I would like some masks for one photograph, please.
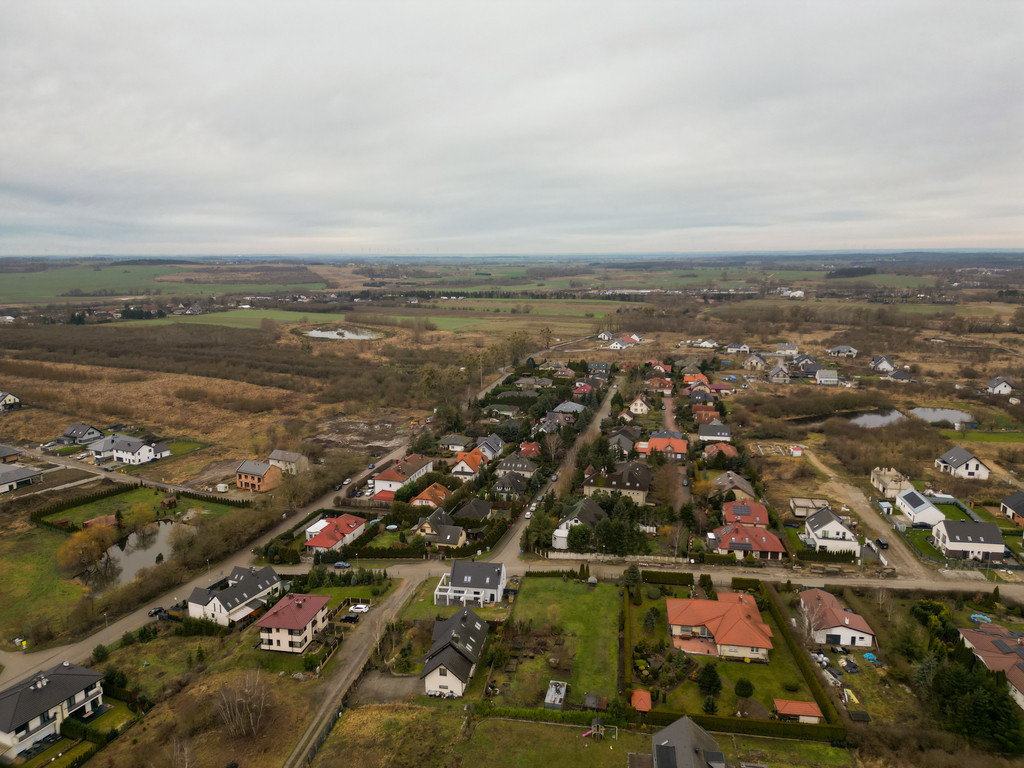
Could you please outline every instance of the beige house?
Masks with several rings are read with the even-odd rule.
[[[603,472],[592,474],[584,480],[583,487],[584,495],[588,497],[600,491],[611,493],[619,493],[630,498],[638,504],[645,504],[653,476],[647,466],[638,462],[629,462],[618,465],[617,471],[612,473]]]
[[[887,468],[875,467],[870,474],[870,483],[884,498],[895,499],[898,494],[913,487],[908,477],[900,473],[893,468]]]
[[[666,611],[670,634],[674,647],[689,653],[767,662],[772,645],[770,628],[762,620],[753,597],[744,593],[721,593],[716,600],[688,599],[666,599]]]
[[[303,653],[312,642],[315,635],[327,626],[329,596],[298,594],[291,593],[286,595],[256,623],[260,631],[260,649],[292,653]]]
[[[309,470],[309,461],[307,457],[299,453],[277,449],[270,453],[268,459],[270,464],[279,468],[285,474],[294,475]]]
[[[628,409],[632,415],[646,415],[650,413],[651,407],[649,403],[643,395],[639,395],[631,402]]]

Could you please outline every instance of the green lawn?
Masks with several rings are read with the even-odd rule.
[[[104,696],[104,704],[113,707],[89,723],[90,726],[106,732],[113,728],[121,730],[130,722],[134,719],[134,715],[130,710],[125,702]]]
[[[168,443],[168,447],[171,452],[172,456],[177,456],[192,452],[203,448],[206,444],[200,442],[194,441],[179,440]]]
[[[908,529],[905,533],[907,538],[918,550],[924,554],[939,558],[945,557],[928,541],[932,531],[924,529]]]
[[[460,610],[460,606],[436,606],[433,601],[433,593],[437,586],[439,579],[435,578],[428,578],[421,583],[401,611],[399,619],[405,621],[412,621],[426,619],[433,619],[437,617],[448,618]],[[495,607],[472,608],[481,618],[489,620],[501,620],[507,617],[510,609],[506,603]]]
[[[461,756],[463,766],[485,765],[495,768],[531,768],[548,765],[564,768],[625,768],[628,752],[649,753],[651,748],[650,734],[620,732],[617,739],[607,737],[599,743],[582,736],[590,728],[581,726],[567,726],[530,722],[515,722],[486,719],[477,726],[468,741],[455,747],[455,751]]]
[[[565,647],[558,651],[574,658],[571,680],[571,697],[581,699],[586,692],[612,698],[617,695],[616,684],[618,629],[617,621],[620,605],[618,588],[609,584],[600,584],[594,589],[583,583],[565,582],[556,578],[534,578],[526,577],[513,608],[513,618],[520,621],[532,621],[535,627],[547,624],[556,624],[565,635]]]
[[[281,325],[301,323],[315,323],[339,321],[343,319],[343,314],[331,315],[272,309],[237,309],[194,316],[175,315],[164,318],[132,322],[136,324],[141,323],[149,325],[166,325],[180,323],[215,325],[245,329],[260,329],[265,318]]]
[[[72,746],[73,742],[69,739],[62,739],[28,762],[22,764],[21,768],[66,768],[79,758],[90,750],[93,746],[90,742],[84,741]],[[58,753],[63,753],[61,757],[57,758]]]
[[[1024,441],[1024,432],[984,432],[969,430],[962,434],[954,430],[940,430],[940,433],[947,438],[969,442],[1019,443]]]
[[[854,674],[844,673],[842,677],[844,685],[853,692],[860,704],[851,703],[850,708],[868,711],[875,723],[892,725],[916,721],[921,718],[920,705],[912,692],[902,685],[891,685],[885,682],[882,673],[877,669],[862,659],[865,649],[855,651],[851,654],[858,664],[861,671]],[[827,655],[833,668],[837,667],[841,655],[827,651]]]
[[[143,504],[161,516],[176,514],[185,514],[189,509],[198,508],[205,509],[210,516],[220,516],[234,510],[234,507],[210,501],[185,498],[180,498],[176,510],[163,510],[160,506],[160,502],[167,497],[167,493],[148,488],[137,488],[130,491],[59,512],[49,516],[46,520],[66,519],[78,525],[87,520],[102,516],[114,514],[118,512],[126,513],[137,504]]]
[[[383,601],[394,588],[396,584],[394,580],[389,580],[383,588],[377,587],[380,591],[378,595],[374,596],[371,591],[376,588],[372,585],[337,587],[319,587],[311,590],[311,594],[323,595],[331,597],[328,607],[333,610],[346,600],[374,604]]]
[[[719,745],[730,765],[737,765],[740,761],[759,762],[774,766],[788,766],[788,768],[857,768],[860,764],[847,750],[833,747],[821,742],[791,740],[740,735],[716,734]]]
[[[969,521],[971,518],[958,507],[952,504],[936,504],[937,508],[944,514],[947,519],[958,521]]]
[[[7,639],[22,631],[36,619],[45,618],[59,629],[63,629],[67,613],[75,602],[88,591],[83,585],[61,578],[56,559],[56,551],[67,540],[64,534],[42,528],[34,528],[23,531],[0,536],[0,559],[4,564],[4,585],[0,593],[0,630]]]

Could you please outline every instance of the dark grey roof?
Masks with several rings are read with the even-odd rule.
[[[438,544],[443,544],[449,546],[458,546],[463,534],[463,528],[456,526],[440,525],[435,527],[435,534],[426,536],[428,541]]]
[[[716,740],[689,717],[685,716],[652,735],[652,750],[655,768],[724,768],[725,764],[724,757]]]
[[[280,461],[290,463],[294,463],[299,461],[301,457],[300,453],[288,451],[280,449],[276,449],[271,452],[268,458],[272,460]]]
[[[655,431],[650,434],[649,439],[665,438],[670,439],[683,439],[683,435],[680,431],[663,429]]]
[[[497,466],[497,470],[502,472],[509,471],[519,472],[521,474],[532,473],[537,470],[537,465],[528,458],[524,457],[517,453],[513,453],[502,460]]]
[[[994,388],[1004,383],[1009,384],[1007,380],[1001,376],[997,376],[988,382],[987,385],[988,388]]]
[[[603,476],[599,474],[594,475],[586,480],[584,485],[598,487],[609,492],[625,490],[645,492],[649,490],[652,478],[651,472],[647,466],[638,462],[630,462],[617,465],[617,471]]]
[[[24,480],[41,476],[41,471],[18,466],[4,467],[0,466],[0,485],[5,485],[12,483],[20,482]]]
[[[607,515],[601,507],[590,498],[584,498],[573,505],[569,510],[559,521],[559,525],[574,519],[594,530],[600,520],[607,518]]]
[[[469,445],[473,443],[473,439],[464,435],[456,434],[448,434],[439,439],[439,444],[444,445],[454,444],[464,446]]]
[[[425,677],[436,668],[443,666],[464,683],[468,682],[472,668],[479,659],[489,631],[488,624],[468,607],[464,607],[449,619],[435,622],[432,639],[433,643],[428,653],[421,678]]]
[[[955,446],[940,456],[940,460],[954,468],[958,468],[972,460],[976,460],[975,456],[964,448],[960,446]]]
[[[510,472],[502,477],[494,484],[494,490],[505,493],[523,493],[527,488],[527,481],[525,477],[515,472]]]
[[[21,681],[0,692],[0,731],[10,733],[78,693],[91,687],[103,679],[103,674],[77,665],[66,662]]]
[[[811,530],[812,532],[816,532],[827,525],[834,522],[838,522],[843,525],[841,520],[830,508],[826,507],[817,511],[806,518],[805,523]]]
[[[262,477],[270,470],[272,465],[268,463],[249,460],[245,460],[236,468],[236,473],[253,475]]]
[[[698,435],[701,440],[709,437],[731,437],[731,428],[729,425],[715,424],[700,424],[698,430]]]
[[[1008,507],[1019,515],[1024,515],[1024,491],[1018,490],[1013,493],[1009,496],[1002,500],[1002,504]]]
[[[212,599],[217,598],[228,612],[253,599],[259,594],[280,583],[280,578],[270,565],[258,570],[235,566],[228,578],[229,585],[225,588],[217,591],[196,587],[189,598],[189,602],[206,606]]]
[[[89,425],[78,423],[69,426],[67,430],[66,429],[62,436],[78,439],[86,436],[90,430],[100,431]]]
[[[743,477],[731,471],[728,471],[714,478],[713,482],[719,493],[725,493],[731,490],[740,490],[752,497],[756,496],[755,492],[751,484]]]
[[[463,505],[454,513],[454,517],[476,520],[484,520],[491,514],[492,508],[492,503],[474,497],[468,501]]]
[[[1003,538],[997,523],[993,522],[957,521],[947,519],[937,524],[944,528],[950,542],[965,543],[1003,544]]]
[[[501,579],[504,569],[503,564],[460,560],[453,562],[450,575],[450,582],[453,587],[476,589],[495,589],[501,583]]]
[[[0,459],[7,458],[11,456],[18,455],[21,453],[18,449],[8,446],[4,445],[0,445]]]

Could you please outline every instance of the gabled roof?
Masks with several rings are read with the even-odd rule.
[[[0,459],[9,458],[7,457],[13,456],[20,455],[21,452],[17,449],[9,446],[4,445],[0,445]]]
[[[743,492],[752,498],[756,498],[756,494],[750,483],[743,477],[731,471],[727,471],[715,477],[712,481],[716,487],[718,493],[726,493],[730,490],[738,490]]]
[[[497,471],[514,471],[523,474],[536,472],[537,466],[533,461],[514,452],[502,460],[497,467]]]
[[[588,497],[574,503],[560,520],[558,524],[561,525],[571,520],[575,519],[593,530],[600,520],[607,518],[607,513],[595,502]]]
[[[479,471],[481,465],[486,463],[487,459],[479,447],[474,447],[473,451],[463,452],[458,452],[456,456],[455,466],[463,461],[469,468],[474,473]]]
[[[432,459],[420,454],[409,454],[393,466],[382,471],[376,477],[376,481],[394,482],[405,483],[414,474],[428,464],[432,463]]]
[[[440,507],[443,502],[451,495],[451,491],[444,486],[438,483],[433,483],[425,489],[412,500],[412,502],[421,501],[425,501],[436,507]]]
[[[439,443],[441,445],[450,445],[454,444],[464,446],[474,443],[473,438],[458,434],[451,433],[453,434],[447,434],[440,438]]]
[[[0,484],[6,485],[12,483],[20,482],[24,480],[37,477],[41,475],[41,471],[24,467],[14,466],[4,467],[0,466]]]
[[[235,566],[228,578],[229,586],[221,590],[217,591],[196,587],[189,598],[189,602],[206,606],[212,599],[217,598],[226,610],[230,611],[252,599],[257,595],[280,584],[280,578],[270,565],[260,569]]]
[[[488,624],[466,606],[449,619],[435,622],[433,633],[433,644],[428,652],[421,678],[425,677],[439,667],[443,666],[463,683],[468,682],[473,667],[479,659],[489,631]]]
[[[936,506],[915,489],[911,488],[903,491],[897,495],[897,499],[901,499],[906,504],[910,507],[913,514],[933,506]]]
[[[731,437],[731,426],[723,424],[700,424],[698,427],[698,435],[700,439],[704,439],[712,437]]]
[[[62,436],[72,438],[79,439],[86,436],[90,430],[101,431],[86,424],[76,423],[69,426],[65,431]]]
[[[960,467],[972,460],[978,460],[973,454],[961,446],[955,446],[940,456],[939,460],[955,469]]]
[[[452,564],[450,574],[451,587],[487,590],[488,589],[496,589],[501,583],[504,572],[504,565],[500,563],[456,560]]]
[[[992,389],[996,388],[1002,384],[1006,384],[1007,386],[1011,386],[1009,382],[1005,378],[1001,376],[997,376],[991,380],[987,383],[987,388]]]
[[[856,631],[874,636],[874,632],[863,617],[858,614],[844,610],[838,599],[830,593],[818,588],[806,589],[799,594],[803,610],[808,619],[813,630],[816,631],[845,626]]]
[[[256,622],[256,626],[264,628],[300,630],[304,629],[328,603],[332,599],[328,596],[289,593],[283,596],[278,603]]]
[[[679,626],[705,626],[712,634],[717,644],[769,649],[773,647],[771,640],[772,632],[762,620],[752,596],[741,593],[720,593],[717,600],[685,599],[666,599],[666,610],[669,624]]]
[[[0,731],[10,733],[78,693],[91,687],[103,679],[104,674],[67,662],[63,663],[18,682],[0,692]]]
[[[737,457],[739,453],[738,449],[734,446],[727,443],[716,442],[708,445],[704,448],[703,453],[706,459],[711,459],[719,453],[721,453],[728,457],[733,458]]]
[[[937,524],[935,528],[943,528],[950,543],[967,544],[976,544],[980,543],[1003,546],[1003,538],[997,523],[993,522],[961,521],[946,519]]]
[[[654,734],[651,741],[654,768],[725,768],[726,762],[717,742],[710,734],[698,725],[689,716],[684,716]]]
[[[296,463],[303,457],[300,453],[288,451],[281,449],[276,449],[271,452],[268,458],[273,461],[280,461],[286,463]]]
[[[769,517],[767,508],[759,502],[743,500],[735,500],[724,503],[722,507],[722,520],[727,523],[738,523],[748,525],[769,525]]]
[[[844,528],[849,530],[838,516],[828,506],[815,512],[806,518],[805,525],[815,534],[823,528],[833,523],[837,523]]]
[[[533,458],[539,457],[541,454],[541,447],[540,442],[521,442],[519,448],[519,454],[524,457]]]
[[[648,492],[652,478],[651,473],[647,466],[638,462],[629,462],[617,465],[617,470],[612,473],[595,474],[584,481],[584,485],[597,487],[609,492],[626,490]]]
[[[719,548],[740,553],[751,552],[785,553],[785,548],[778,537],[766,529],[734,523],[722,526],[714,530],[714,535],[718,543]]]
[[[475,520],[485,520],[492,510],[492,503],[474,497],[461,506],[454,512],[454,517]]]
[[[1024,491],[1018,490],[1002,500],[1001,504],[1006,506],[1018,515],[1024,516]]]
[[[498,479],[494,485],[494,489],[500,492],[520,494],[526,491],[528,483],[525,477],[516,472],[511,472]]]
[[[348,514],[343,514],[337,517],[324,519],[324,524],[316,535],[305,542],[305,546],[330,549],[365,523],[365,519]]]
[[[793,717],[814,717],[823,718],[823,714],[818,706],[815,702],[786,700],[782,699],[773,699],[774,708],[778,714]]]
[[[971,628],[962,628],[958,630],[966,642],[973,646],[973,652],[990,671],[1005,671],[1007,682],[1019,691],[1024,692],[1024,633],[1013,631],[996,624],[989,624]]]
[[[250,460],[243,460],[236,469],[236,474],[245,474],[258,476],[262,477],[274,466],[266,462],[262,462]]]
[[[680,438],[662,437],[652,437],[647,441],[646,450],[639,452],[648,454],[653,451],[658,451],[662,453],[686,454],[688,450],[688,444],[686,440]]]

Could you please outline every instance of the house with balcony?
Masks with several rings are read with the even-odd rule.
[[[235,566],[221,588],[210,589],[195,587],[188,599],[188,614],[190,618],[205,619],[227,627],[233,622],[238,621],[263,608],[271,597],[281,593],[282,589],[281,580],[272,567],[266,566],[260,569]]]
[[[328,604],[331,598],[327,596],[307,594],[287,594],[255,623],[259,629],[260,649],[287,653],[302,654],[314,640],[315,636],[325,628],[328,622]]]
[[[817,511],[806,518],[805,525],[804,540],[816,551],[825,551],[834,553],[845,552],[852,552],[857,558],[861,554],[861,545],[856,536],[830,508],[826,507]]]
[[[453,562],[449,573],[442,576],[434,592],[434,604],[443,606],[458,605],[476,605],[481,607],[487,604],[501,602],[504,598],[504,593],[507,581],[504,564],[498,563],[457,560]]]

